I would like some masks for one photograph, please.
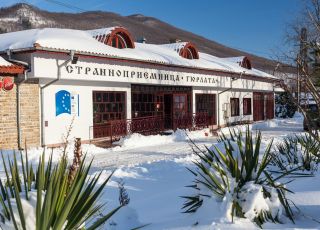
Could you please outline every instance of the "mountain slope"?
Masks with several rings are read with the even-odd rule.
[[[122,16],[118,14],[108,12],[94,11],[74,14],[68,13],[55,13],[42,10],[30,5],[21,3],[5,8],[0,8],[0,32],[9,32],[32,28],[55,27],[60,28],[83,29],[92,29],[115,26],[124,26],[130,31],[136,40],[140,38],[145,37],[148,43],[162,44],[167,43],[172,39],[179,39],[183,41],[191,41],[197,46],[200,51],[220,57],[245,56],[249,56],[252,61],[254,68],[260,69],[271,73],[277,64],[273,61],[231,48],[184,30],[175,27],[169,24],[152,17],[147,17],[139,14],[128,16]]]

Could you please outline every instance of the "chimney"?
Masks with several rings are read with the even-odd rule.
[[[137,41],[138,43],[142,43],[145,44],[147,40],[145,37],[141,37],[143,38],[139,38]]]
[[[177,38],[173,38],[169,40],[171,44],[172,43],[178,43],[183,41]]]

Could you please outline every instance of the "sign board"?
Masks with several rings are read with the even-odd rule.
[[[66,90],[61,90],[57,92],[56,92],[55,96],[56,112],[56,116],[58,116],[65,113],[67,114],[79,116],[79,94],[78,94],[74,92],[70,92]]]

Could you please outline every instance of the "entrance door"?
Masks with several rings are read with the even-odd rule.
[[[173,117],[175,118],[184,117],[187,113],[187,95],[185,94],[174,94],[173,97]]]
[[[173,128],[176,129],[177,127],[182,128],[186,128],[190,126],[191,125],[192,127],[192,117],[190,121],[189,118],[187,115],[188,111],[187,96],[187,94],[174,94],[173,97],[173,110],[172,108],[173,114]]]
[[[267,93],[266,109],[266,118],[269,119],[273,119],[274,117],[274,93]]]
[[[253,94],[253,109],[254,107],[253,114],[253,120],[256,121],[260,121],[265,119],[265,109],[264,95],[263,93],[255,92]]]

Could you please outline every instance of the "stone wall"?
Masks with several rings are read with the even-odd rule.
[[[40,133],[39,102],[39,88],[37,83],[25,83],[20,86],[21,104],[21,118],[20,122],[21,126],[22,142],[22,147],[24,147],[25,140],[28,147],[34,147],[40,145]],[[18,139],[17,116],[17,86],[15,85],[13,89],[9,91],[5,91],[1,90],[0,93],[0,149],[18,149]]]

